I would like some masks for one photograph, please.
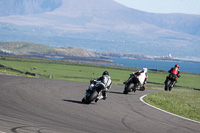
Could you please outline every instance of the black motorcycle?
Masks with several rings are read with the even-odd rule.
[[[166,78],[165,83],[165,89],[164,87],[165,91],[168,91],[169,90],[170,92],[177,81],[177,76],[173,74],[171,74]]]
[[[123,93],[125,94],[129,94],[127,93],[134,91],[135,92],[137,90],[143,91],[146,89],[144,87],[140,87],[140,82],[137,75],[135,74],[131,74],[129,78],[125,83],[124,81],[125,87]]]
[[[85,95],[82,99],[82,103],[89,104],[93,101],[95,101],[99,100],[99,97],[102,97],[102,91],[104,88],[104,84],[100,82],[93,80],[90,82],[90,85],[86,91]]]

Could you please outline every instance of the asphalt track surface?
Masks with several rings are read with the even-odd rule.
[[[42,79],[31,78],[14,76],[0,75],[0,133],[200,133],[200,124],[173,116],[148,106],[139,100],[142,95],[157,91],[155,90],[136,91],[136,93],[131,93],[127,95],[122,94],[123,87],[113,85],[107,99],[88,105],[81,103],[81,100],[89,83],[83,83]]]

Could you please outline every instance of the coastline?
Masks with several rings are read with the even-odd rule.
[[[120,64],[117,66],[129,67],[136,68],[140,69],[144,67],[157,71],[167,71],[171,69],[175,64],[179,64],[180,66],[180,71],[185,73],[189,73],[200,74],[199,70],[200,66],[200,62],[182,61],[176,60],[170,61],[172,60],[153,60],[147,59],[143,60],[143,59],[119,58],[112,57],[111,59],[115,61],[113,62]]]

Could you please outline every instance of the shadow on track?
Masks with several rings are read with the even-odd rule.
[[[71,100],[63,99],[63,101],[74,103],[83,104],[85,104],[80,101],[72,100]]]
[[[109,93],[118,94],[123,94],[123,92],[119,92],[109,91]]]

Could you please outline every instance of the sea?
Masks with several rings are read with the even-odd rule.
[[[115,62],[113,63],[118,63],[118,66],[120,66],[136,68],[142,69],[144,67],[150,69],[157,69],[167,71],[171,69],[171,68],[175,66],[175,64],[179,64],[180,66],[180,70],[181,72],[192,73],[200,73],[200,62],[185,62],[187,61],[182,62],[178,61],[180,62],[170,61],[163,61],[147,60],[132,59],[122,58],[110,58]]]

